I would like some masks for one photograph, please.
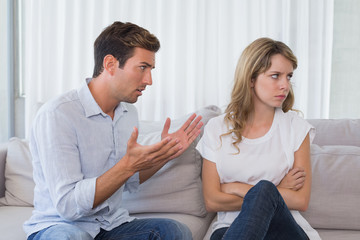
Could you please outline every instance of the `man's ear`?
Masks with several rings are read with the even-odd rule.
[[[109,54],[105,56],[103,62],[103,66],[104,70],[108,72],[112,75],[115,73],[115,70],[117,66],[117,60],[113,55]]]

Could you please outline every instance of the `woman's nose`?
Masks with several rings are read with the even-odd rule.
[[[280,82],[280,88],[283,89],[289,89],[290,83],[290,82],[287,77],[283,77]]]

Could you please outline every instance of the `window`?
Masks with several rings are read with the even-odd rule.
[[[0,1],[0,35],[5,37],[0,37],[0,104],[0,141],[2,142],[6,141],[10,137],[14,135],[14,128],[13,124],[14,120],[13,109],[14,109],[13,102],[13,83],[12,79],[13,67],[13,55],[12,48],[13,50],[12,39],[12,6],[11,1]]]

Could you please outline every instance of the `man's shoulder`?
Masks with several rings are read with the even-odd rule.
[[[38,113],[39,114],[47,112],[52,112],[56,111],[61,108],[72,107],[73,105],[77,105],[79,101],[79,98],[76,90],[71,90],[51,99],[42,105],[39,110]]]

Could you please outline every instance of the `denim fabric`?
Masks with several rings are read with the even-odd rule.
[[[54,225],[46,228],[38,232],[32,234],[26,239],[29,240],[68,240],[72,239],[81,240],[93,240],[92,236],[88,233],[73,225],[67,224],[57,224],[59,225]]]
[[[118,239],[125,240],[146,240],[144,239],[153,240],[191,240],[192,236],[191,232],[186,225],[171,219],[156,219],[136,219],[130,222],[121,225],[109,231],[101,229],[100,233],[95,238],[95,240],[114,240]],[[58,224],[42,230],[29,236],[28,240],[55,240],[59,239],[67,240],[71,240],[75,239],[80,240],[92,240],[93,238],[87,233],[72,225],[62,224]]]
[[[145,239],[154,240],[158,240],[162,239],[165,240],[169,239],[174,240],[191,240],[192,236],[191,232],[187,226],[181,223],[174,220],[168,219],[153,218],[151,219],[136,219],[130,222],[124,224],[110,231],[101,230],[99,234],[96,236],[95,240],[119,239],[124,240],[141,240]]]
[[[227,227],[223,227],[221,228],[220,228],[214,231],[210,238],[210,240],[218,240],[222,239],[222,238],[225,233],[229,228]]]
[[[287,239],[298,240],[309,239],[301,227],[297,224],[276,187],[272,182],[262,180],[257,184],[246,194],[240,214],[238,216],[227,230],[223,228],[219,229],[212,234],[211,240],[223,239],[226,240],[239,240],[243,239],[250,240],[258,240],[262,239],[269,240],[289,240]]]

